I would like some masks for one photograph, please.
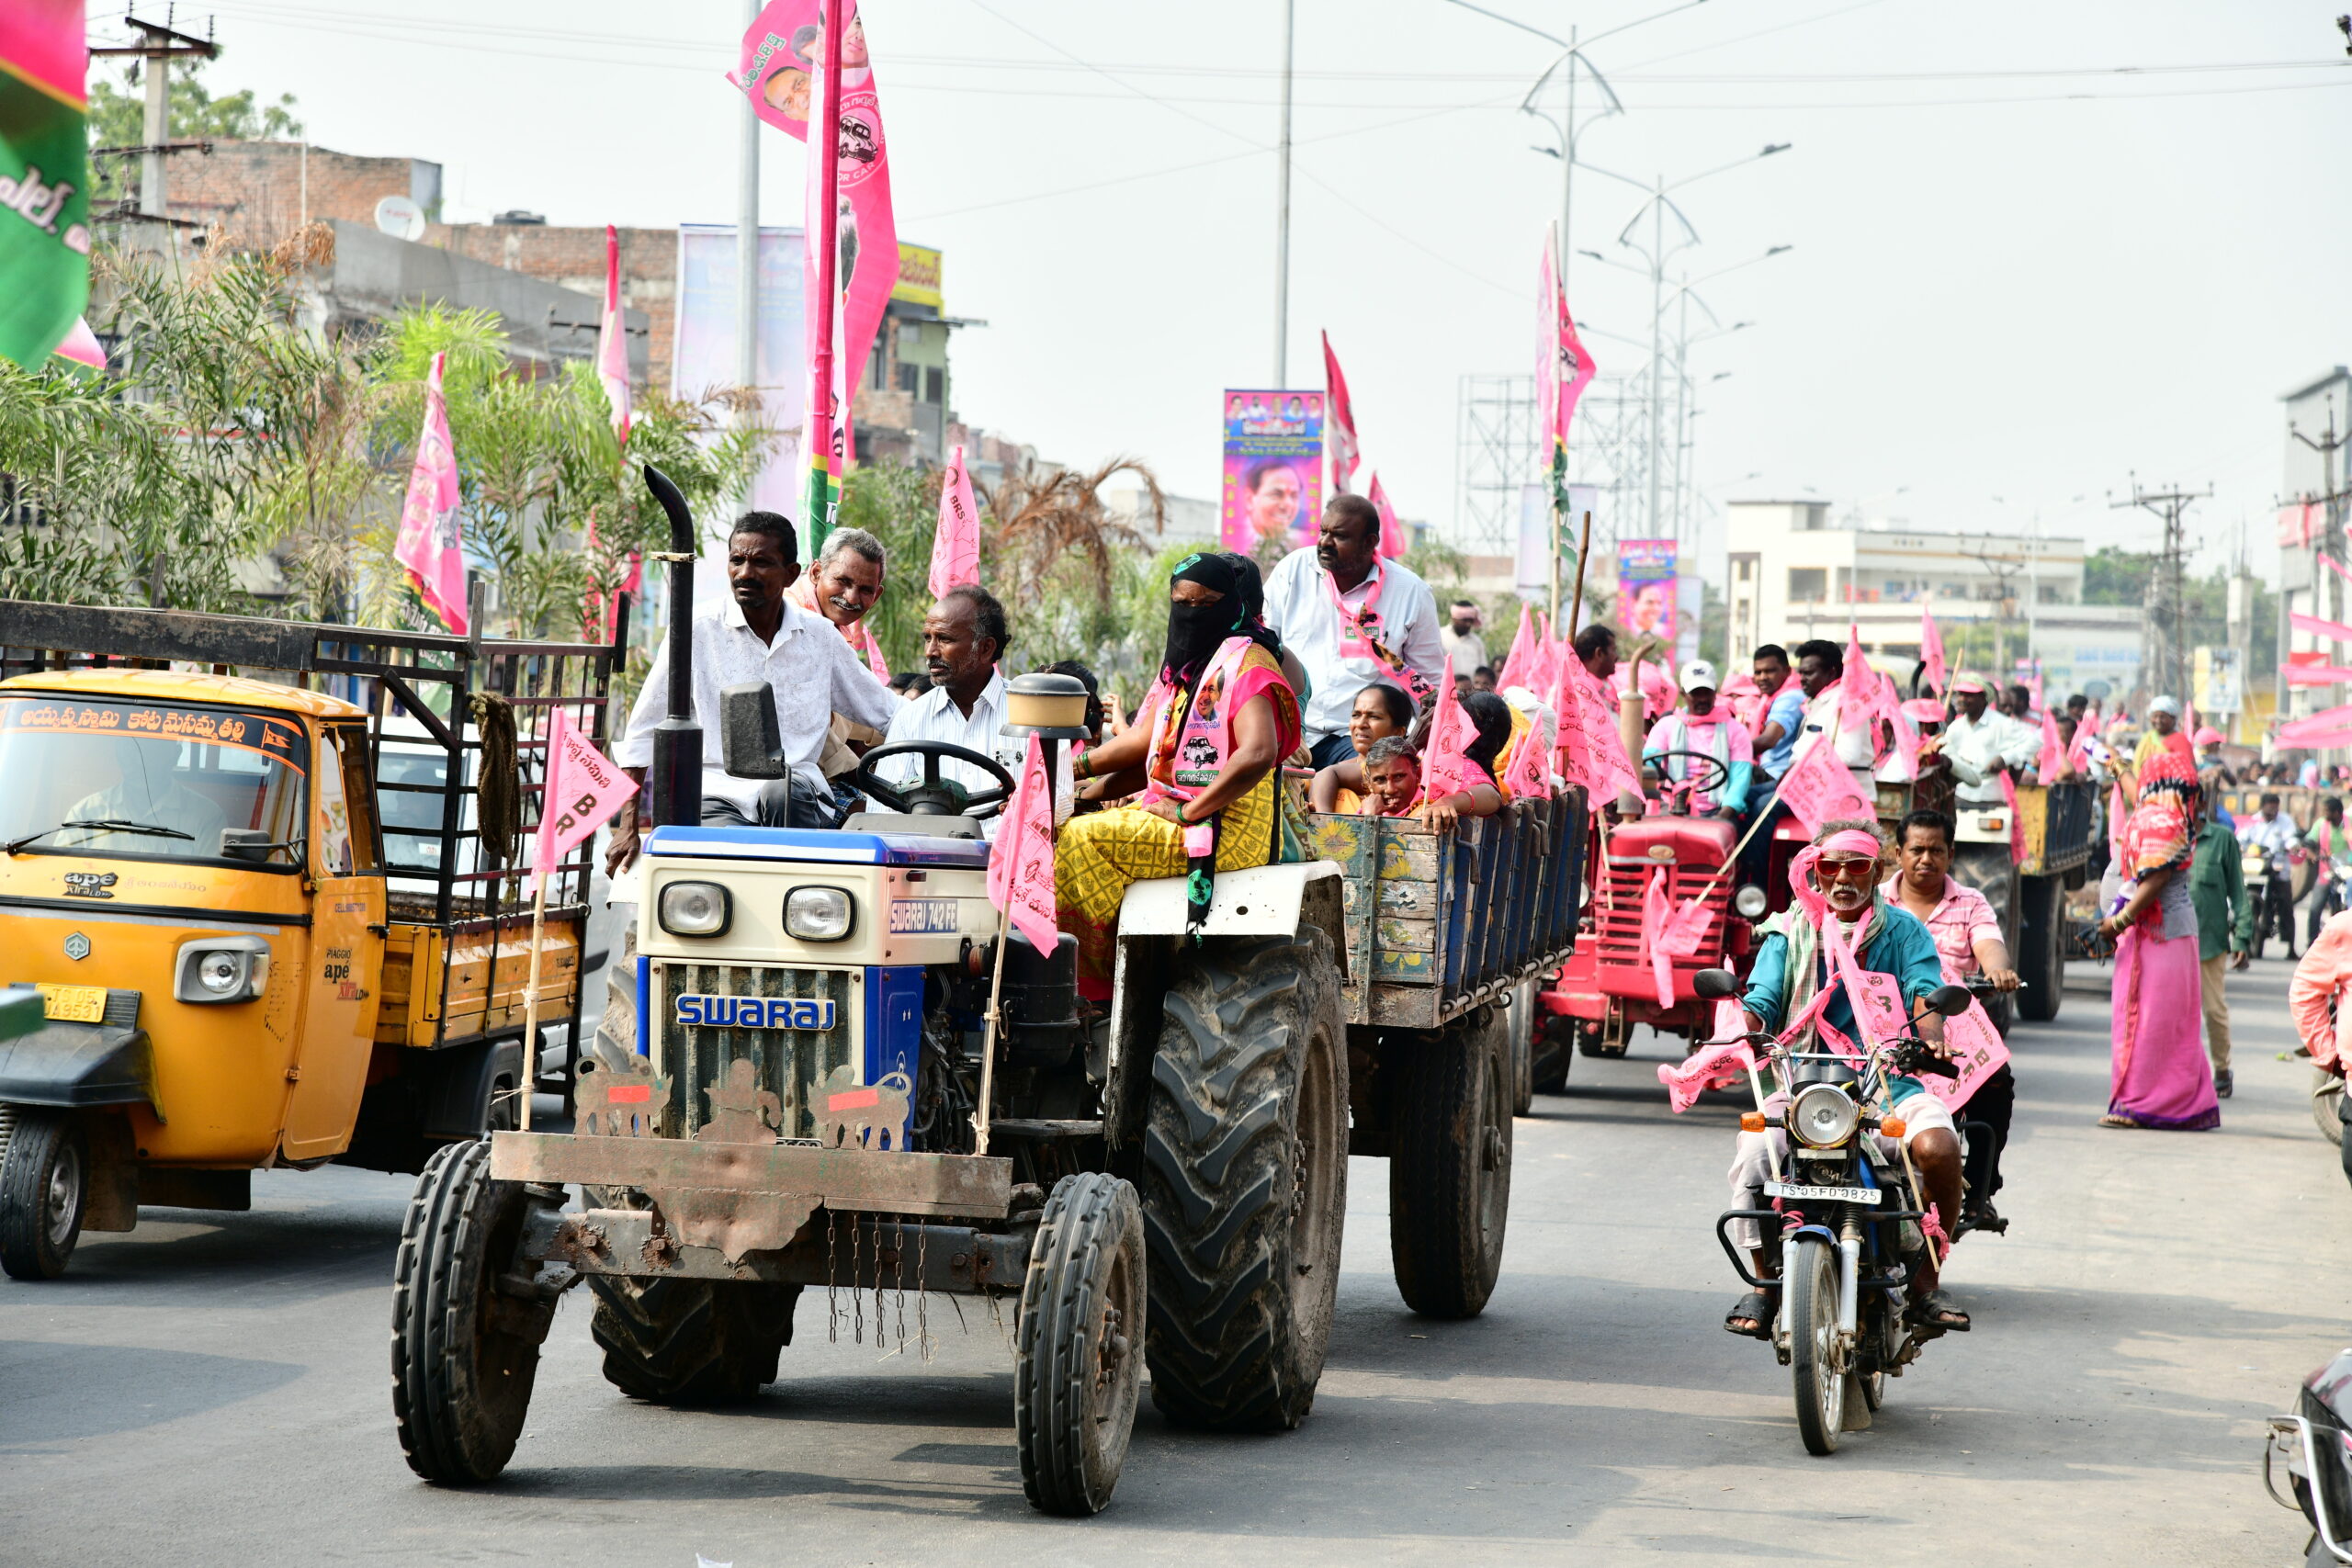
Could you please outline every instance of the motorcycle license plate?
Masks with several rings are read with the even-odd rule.
[[[42,994],[45,1018],[51,1021],[86,1022],[103,1021],[108,993],[107,987],[43,983],[38,987]]]
[[[1764,1186],[1768,1197],[1822,1201],[1840,1201],[1876,1206],[1882,1199],[1880,1190],[1865,1188],[1815,1185],[1768,1180]]]

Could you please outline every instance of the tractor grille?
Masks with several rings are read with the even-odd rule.
[[[1656,987],[1642,931],[1643,900],[1658,862],[1611,859],[1604,869],[1600,893],[1593,902],[1595,946],[1603,990],[1615,994],[1656,998]],[[1693,996],[1689,976],[1720,960],[1732,891],[1730,876],[1716,876],[1717,867],[1667,864],[1665,888],[1671,907],[1678,908],[1713,880],[1703,899],[1710,915],[1706,930],[1692,957],[1673,959],[1678,999]],[[1611,969],[1638,972],[1633,979],[1623,979],[1607,973]]]
[[[816,1127],[810,1111],[817,1089],[834,1067],[855,1062],[855,1012],[863,998],[850,971],[652,961],[648,1000],[659,1027],[658,1066],[671,1080],[670,1105],[683,1135],[690,1136],[709,1121],[712,1108],[707,1092],[724,1078],[731,1063],[743,1058],[754,1063],[759,1087],[778,1096],[782,1106],[783,1137],[814,1138]],[[682,1025],[676,1021],[678,996],[831,999],[835,1005],[833,1028],[822,1031],[774,1028],[718,1028]]]

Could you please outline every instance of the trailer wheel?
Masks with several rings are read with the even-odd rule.
[[[594,1341],[604,1351],[603,1371],[606,1381],[629,1397],[670,1404],[714,1405],[746,1402],[776,1378],[781,1348],[789,1343],[800,1286],[658,1277],[588,1276],[595,1302],[590,1327]]]
[[[2026,1021],[2047,1023],[2058,1016],[2062,1000],[2064,960],[2064,898],[2056,877],[2022,878],[2019,894],[2020,911],[2018,969],[2023,986],[2017,998],[2017,1011]]]
[[[1408,1305],[1422,1315],[1456,1320],[1481,1313],[1498,1278],[1509,1206],[1512,1132],[1495,1023],[1481,1009],[1402,1055],[1390,1169],[1391,1251],[1396,1281]]]
[[[1539,1024],[1536,1004],[1537,987],[1533,980],[1523,982],[1511,992],[1507,1018],[1509,1033],[1512,1113],[1516,1117],[1531,1114],[1534,1091],[1534,1059]]]
[[[26,1106],[0,1106],[0,1270],[21,1281],[61,1278],[79,1238],[86,1208],[89,1166],[87,1139],[82,1129],[63,1112]]]
[[[1140,1335],[1147,1302],[1143,1220],[1133,1186],[1107,1173],[1091,1172],[1062,1178],[1048,1200],[1035,1238],[1021,1297],[1015,1361],[1014,1408],[1021,1470],[1028,1500],[1042,1512],[1069,1517],[1091,1516],[1106,1506],[1121,1473],[1140,1395]]]
[[[1335,1303],[1347,1171],[1347,1060],[1334,955],[1326,933],[1311,928],[1294,935],[1222,942],[1182,952],[1171,964],[1146,1113],[1141,1199],[1149,1258],[1146,1350],[1155,1406],[1177,1424],[1227,1431],[1295,1428],[1308,1412],[1323,1363]]]
[[[447,1484],[487,1483],[505,1468],[519,1437],[534,1386],[539,1350],[554,1314],[554,1300],[512,1293],[500,1283],[514,1262],[529,1201],[523,1185],[489,1178],[489,1145],[471,1140],[436,1149],[419,1178],[405,1215],[396,1257],[392,1320],[393,1409],[399,1440],[411,1469],[427,1481]]]
[[[1532,1086],[1534,1093],[1555,1095],[1565,1094],[1584,1026],[1571,1018],[1554,1016],[1543,1021],[1532,1046]]]

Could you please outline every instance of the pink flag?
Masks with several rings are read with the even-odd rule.
[[[1531,722],[1530,728],[1517,737],[1502,784],[1511,795],[1521,798],[1541,798],[1549,794],[1550,784],[1546,752],[1541,728]]]
[[[533,873],[543,880],[552,875],[566,853],[611,818],[640,787],[571,722],[564,707],[555,707],[547,739],[546,778],[533,863]]]
[[[1921,738],[1913,718],[1899,699],[1893,677],[1882,672],[1881,712],[1889,724],[1894,738],[1893,758],[1894,782],[1915,782],[1918,775],[1918,760]]]
[[[92,369],[104,370],[107,365],[103,347],[85,318],[77,318],[74,326],[53,352],[57,356]]]
[[[1040,953],[1052,953],[1058,941],[1052,784],[1047,775],[1041,741],[1032,734],[1019,785],[1005,810],[1003,823],[992,848],[988,873],[989,897]]]
[[[1497,677],[1498,688],[1528,684],[1535,651],[1536,634],[1531,607],[1522,602],[1518,626],[1504,663]]]
[[[1594,377],[1598,367],[1579,340],[1567,302],[1558,260],[1558,231],[1556,223],[1548,231],[1539,275],[1539,342],[1536,382],[1538,449],[1552,481],[1555,504],[1565,504],[1568,430],[1576,404]]]
[[[830,455],[837,485],[850,444],[850,401],[898,278],[899,265],[886,141],[865,29],[854,0],[844,0],[838,129],[836,310],[831,389],[810,386],[808,404],[813,427],[820,409],[831,409],[831,454],[806,455],[812,467]],[[749,96],[758,118],[806,141],[811,114],[821,101],[822,8],[818,0],[771,0],[743,35],[738,68],[728,79]],[[822,189],[813,148],[806,187],[810,204],[805,231],[819,234]],[[817,244],[806,247],[803,301],[819,299]],[[813,548],[830,520],[811,517],[804,545]],[[809,331],[811,382],[817,333]]]
[[[1477,739],[1476,726],[1455,698],[1452,656],[1445,656],[1432,720],[1424,750],[1419,802],[1425,802],[1490,782],[1485,773],[1466,758],[1467,750]]]
[[[616,437],[625,445],[632,427],[631,393],[627,348],[626,321],[621,301],[618,252],[616,226],[606,225],[606,275],[604,304],[596,349],[596,372],[607,397]]]
[[[1713,912],[1702,897],[1694,897],[1681,901],[1674,910],[1665,928],[1665,946],[1669,954],[1678,958],[1690,958],[1697,954],[1710,927]]]
[[[929,588],[934,599],[944,596],[952,587],[978,583],[979,575],[979,543],[977,512],[963,446],[953,446],[943,480],[929,573]]]
[[[1821,736],[1788,771],[1781,782],[1778,797],[1809,833],[1817,831],[1824,822],[1845,818],[1871,818],[1875,814],[1875,802],[1861,795],[1848,767],[1838,760],[1830,737]]]
[[[1849,641],[1846,650],[1840,684],[1840,708],[1839,728],[1841,732],[1858,728],[1881,716],[1883,696],[1877,673],[1871,666],[1860,638],[1858,626],[1849,626]]]
[[[1521,682],[1527,689],[1539,694],[1548,690],[1553,682],[1556,643],[1552,635],[1552,625],[1548,615],[1539,614],[1537,617],[1538,632],[1530,666]]]
[[[1348,387],[1326,331],[1321,336],[1327,383],[1326,439],[1330,457],[1332,488],[1335,493],[1345,493],[1360,461],[1360,449]]]
[[[2342,684],[2352,681],[2352,667],[2320,664],[2291,664],[2284,671],[2290,686],[2309,686]]]
[[[1847,923],[1832,915],[1822,921],[1823,947],[1846,992],[1857,1026],[1869,1043],[1883,1045],[1908,1032],[1908,1016],[1901,997],[1899,983],[1895,976],[1861,969]]]
[[[2021,864],[2028,859],[2025,837],[2014,773],[2005,767],[1999,773],[2008,820],[2009,841],[2014,861]]]
[[[1958,1112],[1982,1084],[2011,1058],[2008,1050],[1979,1002],[1973,1001],[1965,1013],[1944,1021],[1945,1040],[1952,1064],[1959,1069],[1954,1078],[1926,1075],[1920,1080],[1928,1094],[1953,1112]]]
[[[1374,506],[1380,522],[1379,556],[1386,559],[1400,558],[1406,552],[1407,545],[1404,529],[1380,483],[1376,470],[1370,475],[1367,498]]]
[[[2352,626],[2297,612],[2290,615],[2290,624],[2296,629],[2341,643],[2352,644]]]
[[[1645,892],[1642,914],[1643,946],[1648,951],[1657,1006],[1670,1010],[1675,1004],[1671,961],[1668,946],[1667,930],[1670,919],[1670,899],[1665,889],[1666,869],[1662,866],[1655,870]]]
[[[395,560],[404,568],[424,602],[453,633],[468,635],[467,575],[459,513],[461,492],[443,391],[444,353],[435,354],[428,375],[424,419],[393,552]]]
[[[1948,682],[1948,666],[1939,629],[1930,611],[1923,606],[1921,620],[1921,658],[1925,666],[1924,676],[1927,682],[1939,694],[1945,694]]]
[[[1705,1090],[1736,1087],[1755,1065],[1753,1052],[1744,1040],[1734,1040],[1701,1048],[1678,1064],[1659,1063],[1657,1067],[1657,1077],[1668,1090],[1671,1110],[1678,1114],[1690,1109]]]
[[[2324,566],[2347,581],[2352,581],[2352,570],[2324,552],[2319,552],[2317,558]]]
[[[2045,785],[2055,780],[2065,768],[2065,749],[2052,714],[2046,707],[2041,714],[2042,746],[2036,763],[2037,777]]]

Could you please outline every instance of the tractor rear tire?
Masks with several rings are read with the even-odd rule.
[[[626,929],[605,967],[605,1001],[594,1038],[593,1048],[605,1067],[616,1069],[628,1066],[638,1050],[637,928],[633,920]]]
[[[629,1397],[667,1404],[707,1406],[746,1402],[776,1378],[781,1348],[789,1343],[800,1286],[658,1277],[590,1275],[587,1281],[596,1300],[591,1321],[592,1337],[604,1352],[603,1371],[605,1380]]]
[[[87,1208],[90,1165],[87,1139],[82,1128],[65,1112],[29,1106],[0,1106],[0,1270],[19,1280],[46,1280],[62,1277],[77,1243]]]
[[[1149,1313],[1145,1345],[1155,1405],[1173,1423],[1196,1428],[1264,1432],[1295,1427],[1308,1413],[1322,1367],[1335,1306],[1348,1159],[1347,1050],[1333,950],[1326,933],[1311,927],[1296,934],[1224,941],[1182,953],[1171,965],[1146,1111],[1141,1197],[1148,1255]]]
[[[1048,1200],[1036,1235],[1021,1297],[1015,1359],[1014,1408],[1020,1464],[1027,1498],[1041,1512],[1066,1517],[1091,1517],[1107,1506],[1124,1466],[1141,1391],[1139,1335],[1148,1310],[1142,1213],[1134,1187],[1108,1173],[1091,1172],[1062,1178]]]
[[[514,1452],[530,1402],[540,1349],[554,1314],[554,1300],[508,1293],[498,1286],[514,1263],[530,1201],[522,1184],[490,1179],[488,1144],[471,1140],[435,1150],[419,1178],[405,1215],[396,1256],[392,1322],[393,1407],[399,1440],[411,1469],[429,1482],[452,1485],[488,1482],[500,1474]]]
[[[1447,1319],[1471,1318],[1483,1310],[1498,1278],[1508,1214],[1513,1126],[1508,1105],[1503,1044],[1489,1010],[1476,1010],[1438,1034],[1399,1054],[1390,1170],[1391,1251],[1396,1281],[1407,1305],[1421,1315]]]
[[[2062,1000],[2065,948],[2064,900],[2058,877],[2036,877],[2020,879],[2019,942],[2017,965],[2022,987],[2017,995],[2017,1012],[2026,1021],[2044,1023],[2057,1019]]]

